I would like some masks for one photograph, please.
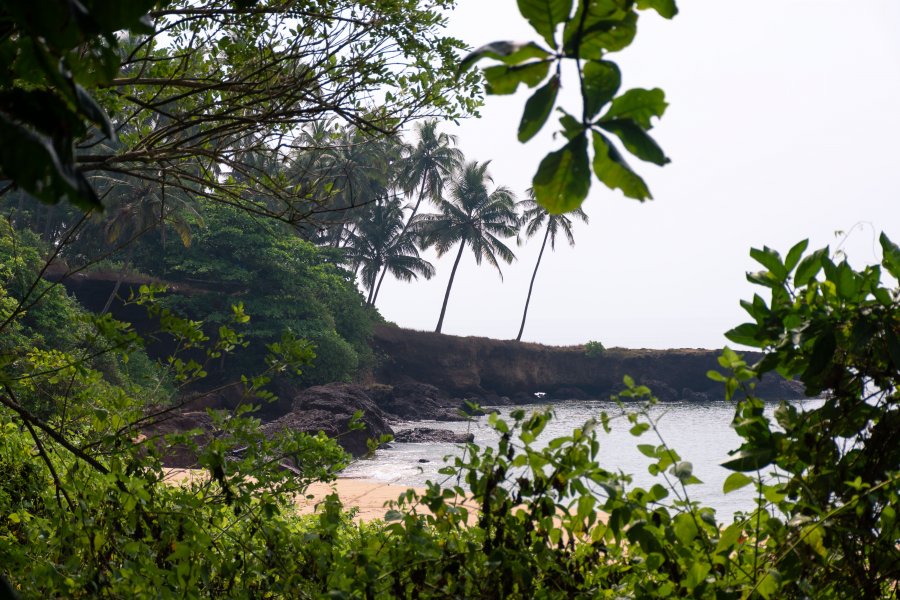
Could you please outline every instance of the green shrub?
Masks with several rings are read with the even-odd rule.
[[[601,342],[595,341],[588,341],[584,346],[585,351],[585,355],[589,358],[593,358],[601,356],[605,352],[605,348]]]

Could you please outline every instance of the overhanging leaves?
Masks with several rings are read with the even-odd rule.
[[[733,455],[732,459],[722,463],[722,466],[733,471],[744,472],[755,471],[770,465],[775,453],[771,449],[759,448],[751,448],[753,449],[742,450]]]
[[[632,119],[645,130],[652,129],[652,117],[662,117],[668,105],[663,90],[656,88],[650,90],[635,88],[628,91],[613,100],[610,108],[601,120],[624,119]]]
[[[637,14],[632,11],[625,11],[612,2],[584,2],[574,16],[567,24],[564,31],[564,50],[567,56],[593,60],[602,60],[607,52],[620,51],[632,43],[637,31]]]
[[[667,164],[670,160],[658,145],[635,121],[629,119],[601,120],[600,127],[618,136],[626,148],[633,154],[641,159],[661,166]]]
[[[583,98],[585,115],[589,119],[594,118],[606,104],[612,100],[621,85],[621,74],[617,65],[609,61],[588,61],[583,68]]]
[[[586,197],[590,186],[590,174],[587,150],[587,139],[585,135],[579,135],[568,142],[563,148],[549,154],[543,159],[533,180],[533,187],[536,199],[551,214],[561,214],[577,208]]]
[[[519,127],[518,138],[520,142],[528,142],[543,126],[551,113],[556,100],[559,88],[559,76],[554,76],[543,86],[536,91],[526,103]]]
[[[594,152],[593,169],[598,179],[612,189],[619,189],[627,197],[640,200],[652,199],[649,189],[641,177],[634,172],[611,142],[600,133],[592,131]]]
[[[498,60],[508,65],[515,65],[530,59],[545,59],[550,57],[550,53],[534,42],[520,43],[505,41],[496,41],[478,48],[467,55],[460,63],[460,70],[464,71],[470,68],[481,59],[486,58]]]
[[[638,8],[643,9],[653,9],[664,18],[671,19],[678,13],[678,9],[674,0],[638,0],[637,3]]]
[[[482,71],[488,83],[486,90],[488,94],[497,95],[506,95],[516,92],[520,83],[523,83],[529,87],[534,87],[544,80],[549,70],[550,63],[546,61],[537,62],[511,66],[501,65],[486,68]]]
[[[531,25],[552,47],[556,47],[555,36],[555,31],[559,24],[568,18],[572,9],[572,0],[518,0],[517,4],[522,15]]]
[[[0,113],[0,139],[4,140],[0,147],[0,175],[14,180],[16,184],[43,202],[54,204],[64,199],[68,200],[85,209],[102,208],[101,204],[83,174],[63,162],[49,139],[14,122],[9,121],[6,116]]]

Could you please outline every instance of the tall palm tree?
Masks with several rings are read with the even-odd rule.
[[[325,151],[318,165],[328,192],[324,204],[317,212],[324,216],[323,221],[327,231],[327,243],[338,248],[346,243],[348,230],[353,229],[353,216],[361,214],[357,209],[385,196],[392,185],[391,177],[392,165],[400,159],[400,142],[394,137],[374,137],[354,128],[347,128],[332,136],[332,147]]]
[[[518,204],[523,211],[521,222],[525,227],[525,238],[531,238],[544,227],[545,233],[537,261],[531,278],[520,328],[515,341],[520,341],[523,333],[530,301],[537,272],[548,240],[550,241],[551,250],[555,250],[555,244],[558,233],[562,232],[571,246],[574,246],[575,242],[572,232],[573,221],[567,214],[587,224],[588,216],[581,208],[562,214],[550,214],[539,204],[535,201],[533,189],[528,190],[529,197]],[[520,245],[524,242],[520,236],[518,240]]]
[[[421,234],[423,245],[427,247],[434,246],[439,257],[458,244],[459,248],[444,297],[436,332],[441,332],[450,292],[463,251],[468,245],[479,265],[484,260],[496,267],[502,279],[498,258],[509,264],[515,259],[514,252],[499,239],[515,236],[519,222],[515,196],[509,188],[501,186],[489,192],[488,186],[494,182],[487,172],[489,161],[481,164],[473,161],[466,164],[451,180],[449,199],[438,199],[439,214],[419,214],[414,223],[415,231]]]
[[[402,156],[397,164],[398,170],[395,185],[404,191],[407,197],[413,197],[418,189],[415,204],[401,232],[394,237],[398,240],[407,240],[407,232],[417,214],[422,202],[426,198],[435,203],[441,196],[447,183],[464,161],[464,157],[460,149],[452,147],[457,143],[457,136],[437,132],[438,122],[434,120],[426,120],[416,124],[415,128],[417,140],[415,144],[402,146]],[[379,278],[378,289],[387,271],[385,266]]]
[[[412,233],[405,231],[403,211],[399,201],[395,198],[378,199],[366,212],[365,218],[359,220],[357,228],[349,234],[346,247],[349,259],[355,268],[361,269],[360,274],[364,287],[368,290],[367,305],[374,305],[385,274],[390,271],[396,278],[406,281],[410,281],[421,276],[428,280],[436,273],[432,264],[421,258]]]
[[[426,120],[416,124],[415,128],[417,140],[416,144],[406,146],[400,166],[399,184],[408,197],[412,197],[418,187],[418,195],[409,220],[415,217],[423,199],[427,198],[436,202],[441,196],[446,184],[463,163],[464,159],[462,152],[453,146],[457,143],[457,136],[437,132],[438,121],[434,120]]]

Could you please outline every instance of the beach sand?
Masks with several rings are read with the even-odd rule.
[[[354,508],[358,511],[355,517],[356,521],[369,521],[383,518],[388,509],[385,504],[390,501],[395,500],[410,487],[402,485],[355,478],[340,478],[330,483],[315,483],[309,486],[305,494],[297,497],[297,506],[301,514],[310,514],[316,511],[316,506],[332,493],[336,492],[347,509]],[[189,469],[167,469],[167,481],[174,483],[205,477],[204,471]],[[421,507],[417,510],[421,512],[428,510]],[[421,493],[422,488],[412,488]]]

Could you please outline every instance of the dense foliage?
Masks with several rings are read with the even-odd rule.
[[[769,291],[743,304],[753,320],[729,332],[730,339],[765,353],[753,366],[727,348],[710,377],[722,382],[742,444],[724,464],[732,471],[722,493],[754,485],[757,505],[729,522],[692,499],[693,465],[663,440],[649,411],[653,392],[627,379],[619,414],[602,414],[566,436],[545,442],[540,438],[553,412],[514,410],[508,422],[492,416],[498,447],[470,445],[443,470],[445,481],[401,495],[381,523],[355,524],[334,495],[310,518],[296,516],[295,499],[312,481],[329,481],[348,461],[333,439],[296,433],[265,434],[254,414],[274,377],[294,373],[308,383],[348,379],[371,360],[367,342],[384,273],[410,278],[433,271],[417,254],[422,243],[446,252],[458,245],[495,266],[513,259],[505,240],[524,226],[509,189],[489,190],[485,164],[467,163],[431,122],[418,129],[418,143],[406,146],[390,134],[411,118],[433,113],[452,116],[474,110],[478,89],[470,72],[453,93],[457,41],[440,36],[446,2],[303,1],[136,2],[9,2],[0,9],[0,130],[8,142],[0,153],[4,205],[15,218],[0,225],[0,574],[21,597],[195,598],[250,597],[822,598],[897,597],[900,578],[900,468],[898,375],[900,371],[900,248],[882,235],[882,263],[856,271],[843,256],[797,244],[783,257],[768,247],[750,253],[765,269],[747,277]],[[674,16],[672,0],[520,0],[519,7],[546,45],[497,42],[475,51],[463,66],[488,57],[502,63],[483,71],[491,93],[513,93],[521,82],[538,89],[526,104],[518,137],[525,142],[541,130],[555,105],[563,61],[575,61],[584,105],[580,118],[563,112],[564,147],[544,159],[533,182],[536,200],[554,215],[578,208],[590,185],[588,136],[593,140],[593,171],[603,183],[639,200],[650,196],[609,135],[640,159],[663,165],[668,159],[646,132],[667,106],[660,89],[619,92],[620,72],[606,55],[631,44],[640,8]],[[134,329],[106,313],[127,269],[178,283],[181,294],[167,296],[154,284],[123,294],[129,306],[146,308],[156,338],[171,340],[171,354],[150,362]],[[207,410],[205,429],[162,435],[156,428],[189,400],[182,392],[225,364],[231,375],[215,383],[241,397],[232,410]],[[42,277],[51,267],[68,275],[104,259],[121,275],[102,315],[91,315]],[[626,419],[638,444],[658,482],[647,489],[597,465],[611,420]],[[758,376],[772,371],[800,380],[823,404],[808,411],[782,403],[771,420],[753,390]],[[192,451],[200,468],[185,481],[173,482],[159,455],[175,445]],[[31,196],[50,204],[63,199],[106,212],[98,217],[66,206],[41,208]],[[528,228],[538,228],[547,214],[529,203]],[[360,272],[369,301],[355,288],[354,271]],[[439,213],[419,213],[423,200],[438,206]],[[417,199],[406,216],[399,196]],[[602,344],[590,342],[584,351],[602,354]]]
[[[168,299],[168,304],[214,327],[226,324],[231,317],[231,305],[241,302],[251,317],[253,325],[245,335],[250,348],[240,352],[229,370],[233,374],[260,368],[265,345],[279,340],[285,331],[312,342],[316,356],[314,364],[303,370],[302,383],[313,384],[351,380],[359,370],[370,368],[373,360],[368,341],[376,314],[366,308],[351,273],[341,266],[343,253],[336,249],[319,247],[292,234],[279,223],[257,218],[240,209],[219,205],[207,205],[202,211],[205,225],[194,233],[191,246],[170,245],[163,248],[160,242],[143,244],[135,257],[135,265],[143,272],[161,277],[174,284],[185,284],[185,292]]]
[[[560,214],[577,209],[586,198],[591,185],[591,172],[607,187],[619,190],[627,197],[642,201],[653,197],[645,182],[630,166],[611,136],[615,136],[624,149],[641,160],[662,166],[671,161],[647,132],[653,127],[653,119],[661,117],[668,107],[663,90],[634,88],[621,93],[622,73],[610,55],[629,46],[635,37],[641,10],[651,9],[669,20],[678,13],[675,0],[612,0],[608,1],[568,0],[519,0],[517,7],[544,43],[499,41],[488,44],[470,53],[461,63],[465,69],[486,58],[500,63],[483,69],[487,93],[501,95],[514,94],[521,84],[536,89],[526,102],[518,131],[518,140],[524,143],[534,138],[553,114],[562,81],[563,64],[573,64],[578,73],[578,84],[582,102],[581,113],[572,114],[559,106],[560,137],[567,141],[563,147],[548,154],[541,162],[533,178],[533,190],[537,201],[551,213]]]
[[[553,412],[514,410],[510,422],[491,417],[500,440],[497,448],[471,445],[443,471],[448,479],[402,495],[382,523],[352,524],[334,496],[322,504],[316,517],[300,518],[293,514],[293,499],[310,481],[330,477],[345,459],[330,440],[302,435],[266,439],[244,406],[231,413],[211,412],[214,435],[204,440],[186,432],[168,440],[196,445],[205,474],[184,484],[169,483],[157,457],[157,439],[141,440],[132,424],[148,418],[144,401],[68,354],[59,353],[72,384],[60,399],[68,408],[64,415],[37,416],[20,403],[19,396],[47,365],[39,363],[23,380],[4,370],[0,457],[6,477],[0,486],[0,557],[17,589],[26,597],[176,597],[243,597],[262,593],[278,597],[592,597],[811,598],[890,597],[896,592],[900,531],[896,518],[900,479],[893,435],[898,412],[900,291],[883,282],[882,269],[895,277],[900,266],[900,249],[883,236],[884,263],[857,271],[824,249],[804,256],[805,241],[782,258],[770,248],[752,253],[766,269],[748,277],[772,290],[769,301],[757,296],[745,305],[755,320],[730,332],[732,339],[762,347],[766,357],[751,366],[729,349],[721,357],[722,372],[711,372],[735,407],[734,427],[744,443],[724,465],[735,472],[726,481],[723,494],[750,484],[758,490],[756,507],[728,522],[690,498],[694,467],[661,439],[650,415],[651,391],[627,380],[620,414],[602,414],[562,439],[539,441]],[[604,443],[603,432],[614,418],[627,420],[635,437],[656,436],[637,446],[660,481],[647,489],[631,485],[631,476],[598,467],[599,456],[617,450]],[[771,369],[798,376],[811,393],[826,393],[822,407],[801,412],[792,404],[781,404],[771,422],[752,390],[756,376]],[[217,356],[244,342],[230,327],[219,341],[204,340],[195,323],[168,314],[166,331]],[[297,364],[310,359],[304,349],[270,346],[270,351]],[[245,380],[247,397],[263,397],[265,377]],[[175,377],[196,372],[185,362]],[[285,364],[273,355],[269,366]],[[152,293],[140,300],[153,306]],[[291,471],[278,466],[290,459]],[[234,321],[246,321],[240,309]]]

